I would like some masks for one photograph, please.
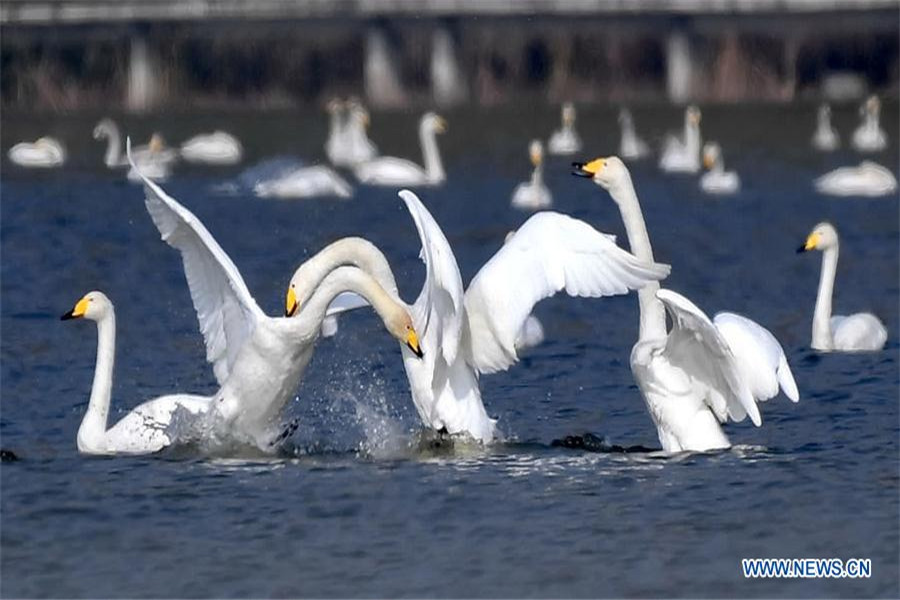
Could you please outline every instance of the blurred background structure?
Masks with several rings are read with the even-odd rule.
[[[374,107],[465,104],[494,105],[517,99],[591,102],[700,101],[705,102],[790,101],[800,97],[855,100],[868,92],[896,95],[898,88],[898,0],[249,0],[4,0],[0,8],[2,39],[2,106],[67,111],[100,106],[138,111],[171,107],[228,106],[281,108],[323,102],[333,95],[361,94]]]

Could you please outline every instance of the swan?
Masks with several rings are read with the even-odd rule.
[[[398,193],[411,214],[422,244],[421,256],[426,266],[425,284],[409,311],[416,331],[420,332],[423,347],[429,349],[421,359],[407,347],[401,349],[414,405],[425,426],[454,435],[467,435],[484,444],[496,439],[495,419],[488,417],[479,391],[479,374],[505,370],[518,361],[516,342],[525,322],[536,303],[563,290],[571,296],[596,297],[622,294],[668,275],[668,266],[642,261],[616,246],[613,240],[581,221],[555,212],[543,212],[532,216],[477,273],[465,294],[456,259],[443,232],[417,196],[407,189]],[[292,277],[286,298],[285,313],[293,315],[309,293],[310,269],[304,264]],[[384,283],[389,288],[392,278]]]
[[[548,150],[550,154],[559,155],[570,155],[580,151],[582,147],[582,143],[580,138],[574,127],[576,117],[575,106],[570,102],[565,102],[561,108],[561,117],[562,125],[560,129],[553,132],[548,142]]]
[[[512,207],[530,210],[538,210],[550,207],[553,202],[551,193],[543,182],[543,147],[540,140],[533,140],[529,147],[530,158],[534,168],[530,182],[524,182],[519,184],[514,191],[511,202]]]
[[[375,309],[389,333],[419,357],[423,353],[409,313],[387,292],[372,278],[384,279],[379,273],[390,266],[372,261],[373,253],[358,249],[372,245],[356,237],[338,241],[305,263],[328,275],[317,280],[317,286],[300,315],[290,319],[265,315],[251,295],[236,266],[196,216],[170,196],[151,180],[145,177],[145,205],[163,240],[180,252],[191,296],[206,345],[207,355],[220,388],[214,396],[207,417],[212,427],[243,443],[270,450],[280,431],[275,430],[281,410],[295,392],[312,355],[325,317],[362,305],[360,297]]]
[[[258,182],[254,185],[253,190],[257,197],[290,198],[305,198],[321,196],[336,196],[342,198],[352,197],[353,189],[348,182],[332,169],[323,165],[301,167],[272,179]]]
[[[621,135],[619,149],[619,153],[622,158],[628,160],[640,159],[649,153],[649,149],[647,145],[636,133],[631,112],[624,108],[620,110],[618,119],[621,130]]]
[[[444,119],[432,112],[428,112],[420,119],[419,130],[420,143],[422,148],[425,167],[424,169],[411,161],[393,157],[381,157],[356,165],[354,172],[358,180],[365,184],[387,186],[405,186],[438,185],[443,183],[446,179],[435,137],[436,133],[446,132],[446,123]]]
[[[818,108],[817,119],[817,127],[812,139],[812,144],[815,149],[822,151],[832,151],[837,149],[840,145],[840,138],[831,123],[831,110],[829,104],[823,104]]]
[[[891,171],[884,167],[871,161],[862,161],[858,167],[841,167],[823,175],[815,180],[814,185],[819,192],[830,195],[845,196],[860,196],[873,197],[891,195],[897,190],[897,180]]]
[[[111,118],[105,118],[98,122],[93,131],[93,139],[98,140],[107,140],[107,145],[104,155],[104,163],[108,168],[126,167],[129,163],[122,151],[122,144],[121,135],[118,125]],[[162,138],[157,134],[153,134],[150,141],[147,145],[131,147],[131,156],[139,166],[145,167],[153,162],[168,163],[174,162],[177,158],[177,154],[172,150],[165,150]]]
[[[61,143],[52,137],[42,137],[34,142],[20,142],[11,147],[8,152],[8,156],[11,162],[22,167],[31,168],[48,168],[61,166],[66,161],[66,152]]]
[[[177,411],[181,409],[194,416],[201,414],[208,410],[211,398],[202,396],[181,394],[164,396],[142,403],[107,430],[114,364],[116,319],[113,305],[106,295],[98,291],[92,291],[79,300],[72,310],[61,316],[62,320],[83,318],[97,322],[98,337],[97,360],[88,408],[77,433],[77,447],[80,452],[86,454],[144,454],[156,452],[170,445],[171,441],[167,429]]]
[[[798,253],[816,250],[823,251],[822,266],[814,314],[811,345],[813,349],[823,351],[877,351],[884,347],[887,337],[886,328],[876,316],[870,313],[858,313],[847,316],[832,316],[832,299],[839,249],[838,234],[834,226],[825,221],[816,225],[802,246],[798,247]]]
[[[241,161],[243,150],[241,143],[232,135],[223,131],[215,131],[211,133],[197,135],[189,139],[182,144],[180,150],[181,157],[188,162],[215,165],[232,165]]]
[[[880,128],[879,119],[881,103],[878,97],[874,95],[868,98],[864,105],[860,107],[860,111],[863,121],[855,131],[852,136],[852,145],[857,151],[864,152],[873,152],[883,150],[887,144],[887,140],[886,133]]]
[[[352,98],[347,104],[347,121],[346,130],[348,149],[348,154],[346,158],[346,166],[353,166],[370,161],[378,155],[378,150],[367,134],[367,129],[370,123],[369,113],[363,105]]]
[[[748,414],[755,425],[762,425],[757,403],[778,395],[779,388],[794,402],[799,401],[799,393],[782,347],[771,333],[753,321],[733,313],[718,313],[712,321],[689,299],[654,282],[639,290],[640,323],[639,338],[632,351],[630,359],[631,369],[657,430],[660,442],[665,452],[704,451],[731,447],[720,425],[728,419],[741,422]],[[598,158],[588,163],[574,163],[575,175],[589,178],[608,191],[620,210],[633,254],[644,261],[653,261],[653,253],[639,203],[628,169],[618,157]],[[672,320],[672,330],[666,330],[666,312]]]
[[[689,106],[685,112],[685,117],[683,141],[670,134],[666,139],[659,165],[664,171],[671,172],[697,173],[700,169],[700,161],[701,139],[699,125],[701,118],[700,110],[695,106]]]
[[[325,152],[329,161],[336,166],[345,166],[344,157],[348,151],[347,134],[347,127],[344,104],[341,100],[334,98],[327,103],[326,107],[326,111],[329,117],[329,133],[325,145]]]
[[[703,145],[703,165],[709,170],[700,177],[700,186],[703,191],[710,194],[724,195],[736,193],[740,188],[740,179],[736,171],[725,171],[723,161],[721,157],[721,149],[718,143],[712,142]]]

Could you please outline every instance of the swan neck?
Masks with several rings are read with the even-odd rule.
[[[833,340],[830,322],[832,311],[832,303],[834,283],[836,275],[836,268],[839,252],[838,245],[826,249],[823,253],[821,272],[813,320],[812,348],[826,350],[833,348]]]
[[[531,180],[532,186],[539,186],[543,185],[543,175],[542,177],[543,169],[543,164],[538,164],[534,169],[532,175]]]
[[[111,123],[107,129],[107,147],[104,159],[105,164],[109,167],[116,166],[121,162],[121,137],[117,126]]]
[[[302,267],[303,273],[310,290],[317,288],[328,274],[340,266],[354,266],[360,268],[376,280],[381,287],[396,295],[398,292],[395,278],[389,263],[383,253],[373,244],[367,240],[357,237],[347,237],[334,242],[305,262]]]
[[[420,143],[422,148],[424,165],[428,181],[434,183],[440,183],[444,181],[446,177],[436,140],[436,135],[433,129],[422,127],[420,130]]]
[[[102,440],[107,429],[115,355],[115,333],[116,327],[114,311],[111,307],[109,312],[97,322],[98,336],[97,356],[91,394],[87,410],[78,432],[78,441],[79,447],[85,445],[91,448],[96,448]]]
[[[700,149],[700,138],[699,125],[696,123],[689,123],[686,124],[685,137],[685,144],[691,153],[698,153]]]
[[[369,275],[358,267],[342,266],[330,272],[322,281],[315,291],[301,314],[308,314],[316,323],[320,323],[325,317],[327,309],[336,296],[343,292],[353,292],[363,297],[375,310],[384,321],[391,319],[401,307],[399,303],[390,297],[386,291]]]

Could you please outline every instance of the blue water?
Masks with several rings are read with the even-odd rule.
[[[898,339],[898,199],[830,199],[813,192],[813,177],[861,158],[848,150],[822,157],[808,150],[814,106],[789,108],[725,107],[704,110],[704,136],[722,142],[726,164],[740,171],[745,188],[733,199],[710,199],[699,192],[695,177],[662,175],[650,161],[632,169],[658,260],[674,265],[666,286],[685,294],[710,314],[731,309],[763,323],[782,341],[802,394],[799,405],[779,397],[762,406],[763,426],[729,424],[733,451],[665,458],[647,453],[597,453],[551,446],[552,440],[589,431],[615,445],[660,446],[628,368],[628,356],[638,333],[635,296],[590,301],[556,297],[536,307],[549,338],[508,373],[482,377],[482,395],[509,441],[487,449],[450,450],[423,445],[397,347],[371,312],[359,311],[342,320],[339,336],[321,343],[286,418],[299,418],[294,457],[207,458],[186,450],[150,457],[89,458],[76,453],[75,434],[88,401],[97,338],[92,323],[58,321],[87,290],[102,289],[117,304],[118,345],[112,419],[150,397],[177,391],[209,394],[215,389],[177,252],[162,243],[143,206],[141,190],[100,166],[102,149],[88,137],[96,118],[4,115],[2,150],[19,140],[55,134],[69,145],[71,160],[64,170],[32,174],[2,162],[1,444],[21,458],[0,466],[0,594],[5,597],[193,597],[386,596],[449,597],[750,596],[807,597],[898,596]],[[341,235],[365,235],[387,252],[405,299],[414,300],[424,276],[415,229],[394,191],[360,188],[352,200],[277,201],[215,195],[211,190],[241,169],[180,168],[164,187],[198,215],[236,263],[263,310],[278,315],[288,277],[298,263]],[[420,195],[449,237],[466,283],[526,217],[507,206],[514,185],[528,176],[527,140],[551,131],[558,114],[543,107],[448,115],[451,129],[441,140],[450,182]],[[793,252],[818,220],[836,223],[842,242],[835,301],[836,312],[873,311],[889,328],[888,346],[879,353],[820,355],[808,349],[820,256]],[[157,127],[173,142],[218,124],[244,138],[250,163],[284,153],[315,161],[325,134],[321,114],[157,115],[126,123],[140,141]],[[872,558],[870,579],[747,580],[740,573],[742,557]],[[616,207],[602,189],[568,174],[568,160],[551,159],[546,170],[557,208],[626,239]],[[372,135],[385,153],[419,157],[411,114],[374,114]],[[590,158],[616,150],[615,110],[600,109],[579,114]],[[638,131],[654,141],[681,122],[675,108],[636,109]],[[897,171],[897,105],[885,107],[892,148],[874,158]],[[836,125],[847,142],[856,109],[836,110]]]

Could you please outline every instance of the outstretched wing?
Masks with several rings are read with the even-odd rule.
[[[663,303],[672,320],[672,328],[668,335],[664,352],[669,362],[687,373],[700,385],[704,387],[706,403],[721,422],[729,418],[740,422],[748,414],[755,425],[761,425],[761,418],[750,387],[744,379],[729,344],[709,318],[699,308],[686,298],[670,290],[661,289],[655,294]]]
[[[237,268],[197,217],[140,172],[131,157],[129,140],[128,156],[131,166],[140,176],[145,186],[145,205],[163,240],[181,253],[185,274],[202,333],[206,342],[207,360],[212,363],[217,381],[221,384],[227,379],[234,361],[242,345],[251,334],[258,320],[265,316],[250,294]]]
[[[526,320],[536,303],[563,290],[570,296],[597,297],[624,294],[651,281],[663,279],[671,271],[668,265],[646,263],[616,245],[614,239],[582,221],[554,212],[541,212],[532,216],[480,270],[470,284],[465,296],[465,304],[470,345],[470,363],[481,372],[489,373],[507,369],[518,360],[515,342]]]
[[[765,401],[777,395],[780,387],[788,398],[795,402],[799,401],[799,392],[782,347],[776,338],[766,329],[750,319],[733,313],[721,312],[714,317],[713,321],[721,336],[725,338],[735,358],[738,369],[756,401]]]

